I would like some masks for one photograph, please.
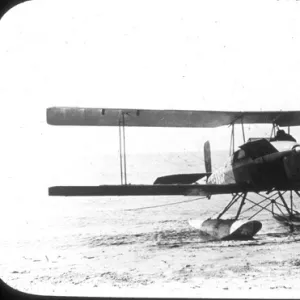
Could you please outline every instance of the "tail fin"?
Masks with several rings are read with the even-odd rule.
[[[210,173],[212,172],[211,157],[210,142],[208,141],[207,140],[204,144],[204,157],[206,173]]]

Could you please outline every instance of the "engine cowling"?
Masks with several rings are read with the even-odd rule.
[[[292,150],[291,154],[287,156],[283,159],[285,171],[288,178],[289,179],[293,181],[300,181],[300,145],[295,145]]]

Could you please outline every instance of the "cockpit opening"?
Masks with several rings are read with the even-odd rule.
[[[284,130],[278,129],[276,134],[272,139],[271,137],[270,141],[292,141],[296,142],[296,139],[290,134],[285,132]]]
[[[288,141],[297,142],[295,138],[290,134],[285,132],[284,130],[280,129],[278,129],[275,135],[276,136],[274,136],[270,138],[263,137],[249,138],[247,142],[252,142],[261,139],[265,139],[270,142],[279,141]]]

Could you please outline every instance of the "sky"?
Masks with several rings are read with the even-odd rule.
[[[52,106],[108,107],[119,108],[223,110],[298,110],[300,95],[300,6],[299,2],[286,0],[216,1],[95,1],[89,0],[84,2],[75,0],[40,0],[23,3],[9,11],[0,21],[0,94],[2,101],[1,128],[2,137],[1,158],[1,180],[18,177],[28,180],[59,166],[60,161],[67,159],[75,162],[85,153],[93,160],[98,160],[106,153],[118,156],[118,128],[86,128],[73,127],[63,128],[46,125],[46,108]],[[131,128],[126,131],[128,152],[200,151],[207,139],[211,140],[212,150],[228,150],[230,130],[225,127],[216,129],[175,129]],[[246,126],[246,137],[268,135],[271,128],[264,126]],[[292,133],[300,135],[299,129],[292,129]],[[242,143],[241,132],[236,144]]]

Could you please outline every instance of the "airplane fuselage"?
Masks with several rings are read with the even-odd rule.
[[[300,183],[300,146],[298,143],[291,141],[275,141],[270,143],[274,148],[272,153],[264,153],[262,148],[258,151],[262,151],[263,155],[256,157],[255,153],[251,155],[247,154],[247,142],[244,146],[245,150],[241,149],[234,152],[225,163],[224,166],[212,173],[207,182],[209,184],[238,184],[253,187],[257,189],[266,188],[281,188]]]

